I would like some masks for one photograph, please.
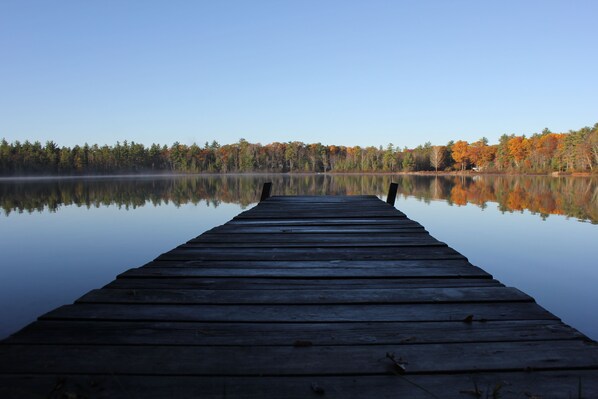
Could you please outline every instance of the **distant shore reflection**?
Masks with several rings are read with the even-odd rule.
[[[511,212],[527,210],[544,218],[552,214],[563,215],[598,224],[598,179],[589,177],[507,176],[443,176],[354,174],[348,175],[325,174],[287,175],[270,175],[130,176],[126,177],[4,180],[0,182],[0,207],[7,217],[13,212],[41,212],[47,210],[55,213],[61,206],[70,205],[96,207],[111,205],[128,208],[134,208],[148,204],[158,205],[172,203],[176,205],[205,203],[216,208],[220,203],[235,203],[244,207],[259,200],[262,184],[267,181],[273,181],[273,195],[350,195],[367,194],[385,196],[391,181],[399,184],[398,196],[411,196],[427,202],[434,200],[445,201],[452,205],[474,204],[483,208],[490,202],[497,203],[500,211]]]

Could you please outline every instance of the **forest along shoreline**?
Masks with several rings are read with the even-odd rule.
[[[241,139],[236,143],[222,145],[216,141],[199,146],[195,143],[188,145],[175,142],[171,146],[152,144],[148,147],[139,143],[124,141],[113,146],[93,144],[76,145],[71,148],[48,141],[43,146],[39,141],[9,142],[5,139],[0,140],[0,176],[71,175],[93,175],[183,173],[295,173],[300,172],[323,173],[345,173],[458,172],[515,173],[530,174],[571,173],[598,174],[598,124],[565,133],[554,133],[547,129],[529,136],[502,135],[497,144],[490,144],[484,137],[472,143],[462,140],[449,142],[445,145],[433,145],[429,142],[412,149],[398,147],[391,143],[385,147],[328,145],[295,141],[283,143],[277,142],[264,145]]]

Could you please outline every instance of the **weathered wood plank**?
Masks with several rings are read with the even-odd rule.
[[[386,278],[375,279],[367,278],[353,278],[341,279],[255,277],[249,276],[243,277],[231,272],[231,277],[197,277],[196,268],[189,272],[181,267],[175,270],[167,269],[161,270],[157,268],[158,274],[152,273],[147,268],[137,269],[141,274],[128,273],[108,284],[104,288],[131,289],[176,289],[247,290],[301,290],[328,289],[333,288],[337,290],[416,288],[437,287],[499,287],[504,286],[496,280],[471,278],[440,279]],[[213,274],[223,274],[218,270],[213,270]],[[246,271],[240,270],[241,274]]]
[[[333,205],[335,204],[348,206],[357,203],[363,203],[367,204],[371,207],[375,207],[383,205],[387,205],[386,203],[373,196],[356,196],[350,195],[348,196],[307,196],[304,198],[301,196],[292,196],[288,197],[284,196],[280,196],[274,199],[265,202],[265,206],[281,206],[276,204],[282,204],[285,206],[294,206],[302,204],[311,204],[315,203],[321,205]]]
[[[321,397],[337,399],[361,399],[365,398],[388,399],[404,398],[415,399],[456,399],[498,397],[502,399],[540,398],[546,399],[581,398],[598,398],[598,373],[594,370],[577,370],[573,371],[551,371],[484,373],[446,375],[376,376],[323,376],[259,377],[136,376],[107,374],[89,376],[56,374],[42,375],[19,375],[0,376],[0,397],[8,399],[62,397],[86,397],[102,399],[127,399],[134,397],[151,399],[182,398],[220,399],[225,398],[252,399],[300,399]]]
[[[450,247],[438,247],[433,246],[424,248],[418,247],[402,247],[398,248],[392,247],[336,248],[312,247],[309,251],[299,248],[231,248],[224,251],[215,251],[209,248],[177,248],[159,256],[156,260],[236,260],[240,261],[247,260],[343,260],[392,259],[416,259],[420,260],[435,259],[466,259],[465,257]]]
[[[237,220],[248,219],[254,219],[277,218],[281,217],[290,218],[323,218],[321,217],[330,218],[331,214],[336,216],[349,218],[356,217],[361,218],[370,216],[380,218],[390,217],[392,218],[401,217],[402,215],[390,209],[362,209],[362,207],[357,207],[354,209],[348,209],[338,206],[327,207],[323,206],[316,208],[312,206],[303,208],[299,207],[281,207],[277,209],[272,208],[268,209],[261,208],[256,210],[252,210],[244,212],[235,217]]]
[[[324,196],[320,195],[282,195],[271,196],[266,202],[295,203],[304,202],[313,203],[347,203],[360,202],[366,200],[370,202],[376,202],[380,199],[375,195],[361,194],[356,195],[328,195]]]
[[[290,228],[299,227],[326,228],[332,228],[345,229],[353,227],[356,228],[363,228],[396,229],[425,229],[422,225],[417,222],[404,218],[353,218],[356,223],[352,223],[352,219],[343,217],[313,219],[309,218],[295,219],[286,219],[282,217],[277,219],[268,218],[260,219],[256,218],[250,219],[234,219],[223,225],[215,227],[207,232],[218,232],[226,230],[236,230],[236,228],[249,228],[282,227]]]
[[[322,249],[332,248],[337,249],[354,248],[380,248],[389,247],[393,248],[404,247],[447,247],[447,243],[426,239],[420,240],[414,239],[409,241],[368,243],[361,240],[357,237],[354,239],[343,242],[298,242],[292,241],[287,236],[287,241],[269,242],[259,241],[259,236],[254,242],[244,242],[231,240],[231,236],[217,242],[216,240],[210,241],[199,241],[183,244],[177,247],[177,249],[213,249],[213,250],[233,248],[262,248],[273,249],[296,248],[307,248],[311,249],[315,247]]]
[[[335,225],[325,226],[305,225],[307,226],[295,225],[267,226],[243,226],[235,227],[234,226],[226,226],[210,232],[225,233],[229,232],[246,233],[301,233],[357,233],[361,234],[370,233],[384,233],[388,232],[405,233],[426,233],[422,227],[412,226],[405,226],[405,227],[389,225],[359,225],[351,226]]]
[[[433,322],[419,323],[415,322],[339,323],[217,323],[183,322],[119,321],[78,321],[42,320],[30,324],[17,334],[8,338],[4,343],[66,344],[129,345],[192,345],[196,346],[229,345],[247,346],[294,345],[298,342],[306,342],[312,345],[374,345],[387,344],[404,345],[428,343],[500,342],[585,339],[584,335],[556,320],[493,321],[465,323],[461,321],[453,322]]]
[[[194,305],[86,304],[68,305],[60,307],[44,315],[39,319],[84,320],[135,320],[160,321],[260,322],[365,322],[388,321],[464,321],[471,317],[475,320],[548,320],[557,318],[536,304],[515,302],[509,303],[473,304],[469,303],[457,304],[405,304],[310,305]]]
[[[318,278],[330,280],[335,279],[361,279],[361,283],[366,283],[371,286],[380,284],[379,279],[387,279],[389,283],[396,282],[407,284],[409,279],[424,280],[422,284],[437,286],[447,285],[452,286],[459,285],[470,286],[487,285],[490,281],[471,281],[479,278],[486,280],[483,275],[475,276],[464,274],[455,276],[456,271],[440,269],[434,276],[426,276],[414,270],[404,270],[397,268],[387,268],[378,270],[366,268],[345,268],[341,267],[333,268],[303,268],[281,269],[264,267],[260,268],[242,268],[178,267],[167,266],[163,267],[157,265],[153,267],[146,267],[131,269],[122,273],[118,278],[136,278],[141,277],[150,278],[173,277],[185,278],[196,277],[225,277],[307,279],[314,279]],[[448,278],[451,281],[440,281]],[[451,277],[461,277],[461,280]],[[416,286],[423,287],[424,285],[417,284]],[[354,284],[354,282],[345,282],[349,284]],[[427,281],[437,279],[438,281]],[[341,284],[346,283],[342,280]],[[401,282],[397,280],[406,280]]]
[[[235,218],[238,220],[248,218],[268,218],[280,215],[284,218],[294,219],[296,215],[314,218],[319,218],[324,217],[328,218],[336,216],[341,217],[353,217],[361,215],[365,217],[370,215],[374,217],[385,218],[385,217],[406,218],[404,214],[396,209],[388,206],[380,205],[372,205],[372,203],[367,201],[348,205],[344,204],[282,204],[278,205],[264,204],[258,207],[254,207],[238,214]]]
[[[532,298],[518,290],[510,287],[483,287],[443,288],[373,289],[335,290],[328,289],[294,290],[221,290],[175,289],[98,289],[89,292],[78,299],[75,303],[105,303],[172,304],[356,304],[367,304],[386,303],[390,304],[429,303],[460,303],[533,302]]]
[[[367,259],[365,260],[325,260],[276,261],[262,260],[247,260],[243,261],[231,260],[225,260],[155,261],[148,262],[144,267],[195,267],[199,268],[203,267],[212,268],[274,268],[278,269],[295,268],[331,268],[346,269],[350,268],[363,269],[369,269],[373,272],[378,269],[415,270],[413,272],[431,270],[462,270],[467,273],[471,268],[481,270],[464,259],[434,260],[395,260],[389,259],[383,260]],[[435,275],[431,272],[425,275],[432,278]]]
[[[350,240],[360,236],[365,237],[380,237],[382,242],[393,239],[400,239],[403,237],[418,239],[426,238],[433,239],[423,227],[413,226],[377,225],[342,225],[268,225],[238,226],[238,228],[228,225],[223,228],[211,230],[191,240],[206,239],[219,239],[224,236],[236,234],[242,234],[246,237],[253,238],[252,235],[256,234],[264,238],[275,237],[278,235],[283,234],[289,238],[294,238],[305,240],[320,238],[331,238],[329,239],[340,238]]]
[[[278,226],[282,225],[289,226],[299,225],[306,226],[312,225],[321,226],[343,225],[347,226],[352,225],[369,225],[374,226],[389,225],[398,226],[423,227],[420,223],[403,217],[389,218],[355,218],[345,219],[338,217],[333,217],[333,215],[329,215],[329,218],[324,218],[312,219],[308,218],[298,219],[287,219],[283,217],[276,219],[232,219],[224,226]],[[222,226],[218,226],[213,229],[218,229]]]
[[[363,200],[351,201],[350,203],[345,201],[337,203],[316,201],[312,200],[307,202],[289,201],[282,203],[275,201],[262,202],[259,207],[253,207],[241,213],[257,213],[271,210],[292,209],[304,209],[313,210],[316,204],[318,209],[340,209],[349,211],[361,208],[366,211],[371,210],[386,210],[401,213],[396,208],[380,201],[368,199],[361,199]]]
[[[274,209],[293,207],[311,207],[312,209],[315,203],[319,207],[341,207],[344,209],[351,209],[362,204],[367,209],[394,209],[394,207],[390,206],[384,202],[370,198],[361,198],[353,199],[350,201],[321,201],[316,198],[312,198],[307,201],[300,200],[268,201],[262,203],[260,207],[255,207],[246,211],[247,212],[258,210],[275,208]]]
[[[364,210],[362,211],[375,210],[381,210],[391,212],[393,212],[398,215],[402,214],[402,212],[395,208],[378,199],[365,198],[358,200],[354,200],[349,202],[343,201],[337,202],[323,201],[319,201],[315,199],[306,199],[306,201],[269,201],[258,207],[251,207],[240,214],[262,212],[271,210],[292,209],[306,209],[310,210],[317,209],[341,209],[347,211]]]
[[[282,218],[290,219],[307,218],[328,218],[332,215],[336,217],[349,218],[359,218],[370,217],[383,218],[388,217],[392,218],[405,217],[405,215],[394,208],[389,206],[371,206],[367,202],[360,204],[354,204],[354,206],[340,205],[329,205],[321,204],[316,206],[309,204],[302,206],[289,204],[281,206],[275,206],[264,204],[241,213],[235,217],[235,220],[251,219]]]
[[[264,247],[269,248],[285,248],[300,247],[311,248],[315,246],[321,248],[342,247],[388,247],[415,246],[446,246],[446,244],[423,234],[404,238],[386,237],[382,235],[355,235],[351,237],[341,237],[326,234],[310,235],[288,233],[276,234],[239,234],[207,235],[198,239],[192,239],[178,248],[194,248],[199,247],[222,248]]]
[[[229,375],[250,376],[273,375],[381,375],[396,373],[397,369],[388,354],[405,365],[405,375],[416,373],[451,373],[497,371],[598,369],[598,351],[595,346],[580,340],[560,341],[470,343],[455,343],[408,345],[383,345],[321,346],[297,347],[291,346],[187,346],[158,346],[38,345],[4,344],[0,353],[0,373],[57,373],[173,375],[201,375],[208,376]]]

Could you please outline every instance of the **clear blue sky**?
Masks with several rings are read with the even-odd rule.
[[[499,1],[379,1],[375,0],[171,1],[126,0],[60,1],[0,0],[0,136],[10,140],[53,140],[61,146],[88,143],[113,144],[118,140],[165,144],[213,141],[231,143],[243,138],[251,142],[298,141],[348,145],[394,145],[412,147],[425,143],[444,144],[451,139],[475,140],[485,135],[494,144],[503,133],[532,134],[546,127],[560,132],[598,123],[598,1],[551,0]]]

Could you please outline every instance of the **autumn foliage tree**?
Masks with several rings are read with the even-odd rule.
[[[598,124],[566,133],[553,133],[547,129],[529,137],[503,134],[496,145],[489,145],[485,138],[469,144],[465,141],[450,142],[445,146],[433,146],[430,142],[412,149],[396,147],[390,143],[387,147],[325,145],[318,143],[307,144],[297,141],[283,143],[277,142],[264,145],[241,139],[236,143],[220,145],[216,140],[201,146],[194,143],[190,145],[176,142],[169,146],[156,144],[146,147],[140,143],[123,141],[112,146],[95,144],[70,147],[60,146],[53,141],[47,141],[44,146],[40,142],[0,140],[0,175],[7,176],[30,175],[62,175],[148,173],[230,173],[263,172],[281,173],[294,172],[396,172],[429,171],[455,167],[463,171],[471,165],[487,170],[548,172],[556,171],[596,173],[598,164]]]
[[[516,136],[510,139],[507,142],[509,153],[512,157],[517,167],[519,167],[524,159],[529,155],[530,147],[529,140],[524,137],[526,136]]]
[[[461,170],[465,170],[467,166],[469,159],[469,146],[467,141],[458,140],[452,147],[452,158],[461,166]]]
[[[474,165],[480,169],[484,169],[488,167],[494,160],[496,155],[497,147],[488,145],[488,141],[485,137],[469,145],[468,155],[469,161]]]

